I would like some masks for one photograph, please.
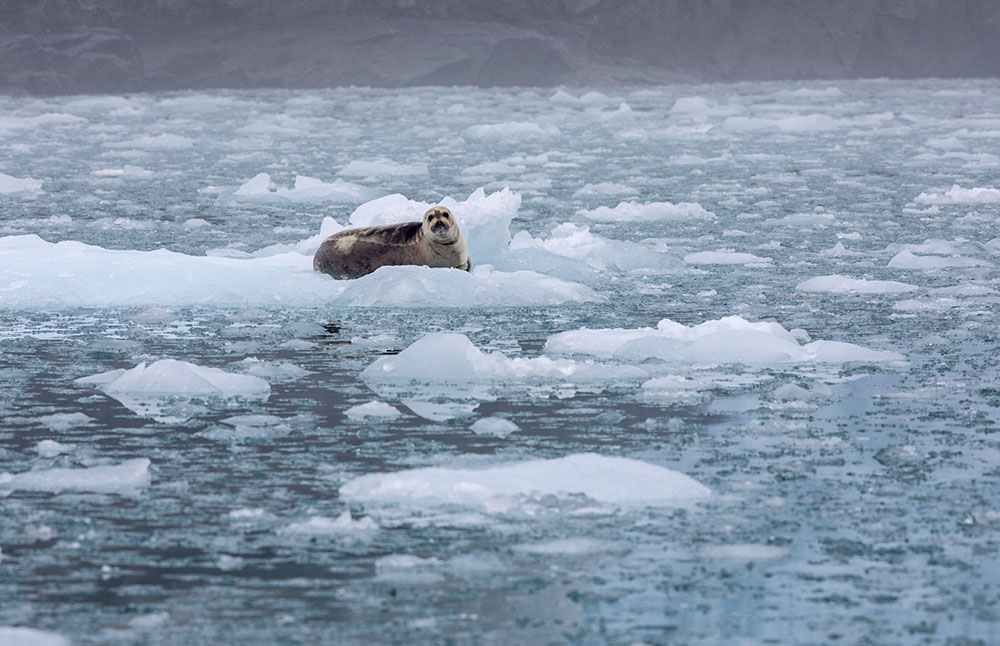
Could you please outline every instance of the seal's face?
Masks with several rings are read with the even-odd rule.
[[[459,231],[452,213],[448,208],[441,206],[435,206],[430,209],[424,214],[423,223],[423,228],[427,236],[436,242],[448,244],[452,243],[458,239]]]

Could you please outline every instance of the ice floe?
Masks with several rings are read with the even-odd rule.
[[[589,226],[570,223],[564,223],[554,227],[547,238],[534,237],[525,231],[518,232],[509,243],[510,253],[505,260],[508,264],[516,260],[535,266],[547,264],[544,255],[551,254],[583,262],[592,269],[599,270],[614,269],[620,271],[643,270],[664,270],[676,268],[677,260],[671,256],[661,253],[635,242],[609,239],[591,232]],[[566,268],[554,266],[550,270],[557,272],[569,270],[579,272],[579,268]]]
[[[0,626],[0,646],[70,646],[70,640],[58,633],[19,626]]]
[[[149,485],[151,478],[149,471],[150,460],[145,458],[136,458],[113,465],[104,465],[80,468],[55,468],[21,472],[16,474],[6,473],[0,474],[0,489],[27,491],[40,491],[56,493],[67,491],[77,491],[101,493],[130,493]]]
[[[279,202],[302,203],[325,202],[355,204],[377,198],[379,191],[337,178],[332,182],[324,182],[319,179],[301,175],[296,176],[293,187],[289,188],[277,186],[272,182],[269,173],[260,173],[238,187],[232,194],[222,195],[223,199],[239,202]]]
[[[364,504],[367,510],[386,505],[409,506],[464,505],[490,512],[507,512],[526,496],[581,494],[594,501],[624,506],[685,506],[709,498],[710,490],[689,476],[664,467],[633,459],[582,453],[554,459],[537,459],[503,463],[479,468],[428,467],[395,472],[363,475],[347,482],[340,489],[340,497],[347,501]]]
[[[486,353],[475,346],[466,335],[455,333],[432,333],[420,338],[397,355],[382,357],[362,371],[363,380],[374,382],[484,382],[514,380],[551,379],[574,382],[601,381],[620,379],[634,379],[646,376],[646,371],[630,366],[605,366],[592,362],[542,356],[533,358],[510,358],[499,352]]]
[[[53,431],[65,431],[70,429],[88,425],[95,421],[93,418],[83,413],[77,412],[73,413],[56,413],[39,417],[38,421],[47,428]]]
[[[693,265],[766,265],[771,263],[771,258],[761,257],[754,254],[743,252],[737,252],[732,249],[721,249],[714,251],[705,251],[692,253],[685,255],[683,259],[685,263]]]
[[[386,267],[354,281],[338,281],[312,270],[312,254],[324,237],[344,228],[331,218],[324,219],[321,232],[297,244],[277,245],[252,254],[240,251],[215,250],[206,256],[193,256],[163,249],[153,251],[113,250],[73,241],[50,243],[35,235],[0,237],[0,307],[29,309],[62,307],[153,306],[159,308],[191,305],[313,307],[317,305],[435,307],[550,305],[602,300],[601,296],[587,286],[532,271],[498,271],[483,262],[486,257],[504,258],[509,252],[509,221],[515,216],[521,198],[507,190],[489,195],[477,190],[466,202],[472,208],[455,210],[458,218],[468,221],[470,251],[477,244],[480,255],[473,254],[474,272],[412,266]],[[357,212],[355,220],[377,219],[386,207],[395,222],[401,214],[378,199]],[[413,203],[401,197],[390,202],[410,209]]]
[[[943,193],[931,192],[922,192],[913,200],[919,204],[945,205],[952,204],[987,204],[1000,202],[1000,189],[985,187],[963,188],[957,183]]]
[[[470,430],[477,435],[488,435],[503,438],[521,429],[516,424],[502,417],[487,417],[478,419],[470,426]]]
[[[161,421],[183,421],[199,410],[198,406],[186,407],[182,401],[197,398],[218,398],[225,399],[237,397],[252,400],[266,400],[270,394],[270,385],[264,380],[255,376],[230,373],[217,368],[199,366],[188,362],[171,359],[162,359],[147,365],[145,361],[131,369],[118,369],[76,379],[77,384],[96,386],[134,412]]]
[[[363,404],[353,406],[344,411],[345,416],[349,419],[357,421],[361,421],[371,419],[392,419],[400,417],[402,414],[397,408],[385,402],[377,401],[373,401]]]
[[[42,181],[31,178],[18,178],[0,172],[0,194],[16,195],[20,194],[37,195],[42,194]]]
[[[346,510],[334,519],[322,516],[313,516],[303,521],[292,523],[283,529],[281,533],[317,536],[372,532],[379,529],[378,524],[369,516],[362,517],[357,520],[353,519],[350,511]]]
[[[839,363],[855,361],[875,363],[901,361],[905,358],[896,352],[871,350],[854,344],[831,341],[815,341],[802,345],[794,334],[775,322],[750,322],[739,316],[730,316],[688,327],[667,319],[661,320],[656,328],[620,329],[582,329],[555,334],[546,341],[545,352],[558,355],[583,356],[634,362],[653,358],[666,362],[767,365],[789,363]]]
[[[428,175],[428,166],[423,163],[401,164],[389,160],[382,159],[373,161],[353,160],[336,174],[347,177],[374,177],[378,178],[387,177],[407,177]]]
[[[634,201],[620,203],[614,208],[603,206],[590,210],[579,210],[576,214],[592,220],[610,222],[637,222],[710,220],[715,218],[714,214],[706,210],[697,203],[683,202],[675,204],[668,202],[638,203]]]
[[[741,543],[736,544],[713,545],[702,547],[699,551],[700,555],[706,559],[742,562],[759,562],[779,560],[788,556],[789,552],[788,548],[764,544]]]
[[[893,294],[910,292],[920,289],[915,285],[894,281],[890,281],[863,279],[857,279],[842,275],[835,274],[833,275],[819,276],[803,281],[796,285],[796,291],[807,292],[852,293],[861,294]]]

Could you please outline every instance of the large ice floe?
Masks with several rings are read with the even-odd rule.
[[[520,196],[506,189],[487,195],[481,188],[461,202],[445,197],[440,203],[453,209],[465,235],[475,267],[473,272],[412,266],[384,267],[357,280],[337,281],[312,270],[312,255],[325,237],[345,227],[326,217],[319,234],[295,244],[278,244],[252,253],[223,249],[199,257],[162,249],[153,251],[113,250],[74,241],[48,242],[35,235],[0,237],[0,307],[29,309],[67,307],[146,306],[182,306],[189,305],[310,307],[318,305],[351,306],[449,307],[550,305],[603,300],[588,286],[524,268],[534,263],[510,260],[510,224],[520,205]],[[420,219],[430,203],[415,202],[399,195],[391,195],[362,204],[350,217],[351,226],[367,226]],[[578,263],[578,273],[586,271],[586,265]]]
[[[267,399],[270,394],[270,385],[264,380],[256,376],[230,373],[217,368],[203,367],[188,362],[171,359],[163,359],[148,365],[144,362],[129,370],[118,369],[76,379],[76,383],[83,385],[93,385],[137,414],[163,422],[182,422],[205,409],[200,405],[193,404],[191,400],[224,399],[238,398],[261,401]]]
[[[626,507],[667,506],[688,506],[710,497],[710,489],[685,474],[639,460],[582,453],[554,459],[533,459],[471,468],[438,466],[364,475],[347,482],[340,487],[340,497],[348,502],[363,504],[366,510],[378,516],[379,510],[392,507],[406,509],[446,506],[470,507],[482,512],[493,513],[515,512],[527,500],[547,495],[561,497],[581,494],[592,501]]]
[[[145,458],[136,458],[112,465],[103,465],[79,468],[57,468],[28,471],[15,474],[5,473],[0,474],[0,490],[40,491],[56,493],[71,491],[128,494],[148,485],[151,479],[149,471],[150,460]]]

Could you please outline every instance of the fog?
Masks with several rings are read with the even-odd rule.
[[[86,0],[0,0],[0,92],[45,94],[224,88],[316,88],[354,85],[384,87],[423,85],[534,86],[799,79],[955,77],[1000,77],[1000,4],[989,0],[841,0],[837,2],[782,0],[663,0],[372,0],[213,0],[143,0],[94,3]]]

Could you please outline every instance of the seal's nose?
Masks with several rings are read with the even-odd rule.
[[[437,233],[446,231],[448,229],[448,225],[442,220],[438,220],[432,224],[431,229],[433,232]]]

